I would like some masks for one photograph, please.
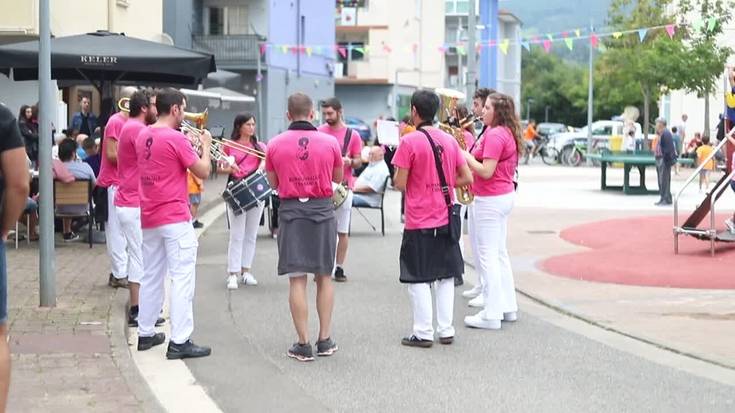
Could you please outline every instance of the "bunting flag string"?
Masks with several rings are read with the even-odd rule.
[[[575,42],[581,40],[587,40],[592,47],[601,51],[605,51],[605,46],[600,40],[606,38],[620,39],[627,35],[635,34],[641,43],[651,38],[650,32],[663,29],[670,39],[674,38],[678,28],[689,27],[696,31],[714,31],[720,21],[716,16],[705,19],[696,19],[690,22],[674,23],[663,25],[621,31],[599,32],[578,28],[556,33],[546,33],[542,35],[532,35],[515,39],[507,38],[502,39],[476,42],[474,48],[476,53],[482,53],[483,49],[490,49],[496,47],[503,55],[507,55],[513,45],[530,52],[534,46],[541,46],[546,53],[550,53],[555,42],[562,42],[568,50],[574,50]],[[304,54],[308,56],[323,56],[325,52],[331,57],[340,57],[346,60],[354,51],[365,57],[372,54],[377,53],[390,54],[394,52],[394,47],[398,45],[403,52],[415,54],[419,52],[419,43],[414,43],[399,45],[381,42],[381,48],[377,50],[371,50],[368,45],[360,44],[302,45],[282,44],[275,44],[265,42],[257,44],[260,55],[265,55],[269,52]],[[456,53],[463,56],[473,49],[472,45],[465,42],[439,44],[435,49],[441,54]]]

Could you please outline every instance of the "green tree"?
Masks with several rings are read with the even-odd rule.
[[[681,41],[682,34],[678,32],[672,40],[664,30],[657,30],[646,33],[645,41],[641,42],[637,35],[628,35],[605,40],[608,50],[601,58],[601,64],[614,69],[607,72],[616,84],[637,84],[643,99],[644,133],[646,137],[650,123],[650,104],[658,100],[662,89],[681,89],[687,76],[683,63],[687,57],[686,50]],[[675,16],[666,11],[672,10],[672,0],[614,0],[611,5],[609,15],[609,23],[615,30],[622,31],[669,24],[675,21]]]
[[[687,31],[687,38],[684,43],[689,55],[684,63],[688,77],[684,83],[684,89],[691,93],[696,93],[698,97],[704,99],[704,123],[703,128],[705,136],[710,134],[709,126],[709,100],[710,94],[715,92],[718,78],[721,76],[727,60],[733,51],[730,47],[719,45],[717,39],[723,32],[723,26],[731,20],[731,12],[732,2],[720,0],[680,0],[680,15],[685,16],[695,16]]]

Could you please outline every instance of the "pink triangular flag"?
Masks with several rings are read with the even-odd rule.
[[[339,53],[343,58],[347,58],[347,49],[344,47],[338,47],[338,51]]]
[[[546,53],[549,53],[551,49],[552,45],[552,43],[550,40],[546,39],[543,42],[543,46]]]
[[[666,31],[670,38],[674,38],[673,37],[675,33],[675,25],[671,24],[665,26]]]
[[[260,54],[263,55],[265,54],[266,50],[266,44],[260,44],[259,46],[260,50]]]
[[[598,36],[597,35],[593,33],[590,37],[590,43],[593,48],[595,48],[598,46],[599,40]]]

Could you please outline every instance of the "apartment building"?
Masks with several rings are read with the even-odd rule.
[[[477,55],[477,70],[478,78],[489,74],[480,72],[480,54],[491,54],[490,64],[494,64],[496,68],[496,78],[488,80],[488,86],[507,94],[515,99],[516,105],[519,109],[521,85],[521,58],[522,48],[519,42],[521,26],[521,21],[509,11],[500,9],[497,14],[497,38],[499,42],[505,39],[509,39],[509,45],[507,53],[502,53],[497,46],[491,48],[483,47]],[[467,53],[472,53],[474,49],[468,46],[468,24],[469,0],[445,0],[445,42],[447,46],[445,62],[445,86],[451,88],[463,91],[467,90]],[[484,31],[491,29],[482,24],[478,15],[476,38],[481,39]],[[479,14],[482,0],[474,0],[476,4],[475,10]]]
[[[307,54],[306,47],[317,44],[333,44],[335,23],[331,12],[334,8],[333,0],[274,1],[270,0],[164,0],[164,30],[172,39],[175,45],[214,54],[219,72],[205,82],[205,86],[223,86],[236,92],[256,98],[256,114],[259,126],[259,134],[266,139],[284,130],[289,125],[285,116],[287,96],[294,92],[301,91],[310,95],[317,102],[334,95],[334,58],[333,49],[326,49]],[[232,119],[223,124],[228,134],[231,126]],[[211,78],[220,78],[215,83]]]
[[[442,87],[445,83],[444,57],[437,49],[444,41],[444,10],[442,0],[391,1],[387,0],[365,0],[345,2],[337,0],[336,5],[336,43],[338,47],[337,62],[335,66],[335,94],[343,103],[346,116],[357,117],[372,126],[373,121],[380,116],[401,118],[410,112],[410,96],[416,89]]]

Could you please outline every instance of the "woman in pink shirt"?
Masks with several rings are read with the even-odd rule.
[[[227,208],[230,227],[228,250],[228,268],[227,289],[238,289],[238,275],[244,285],[258,285],[257,281],[250,271],[255,252],[257,233],[264,206],[264,202],[259,202],[256,207],[250,209],[239,215],[235,214],[231,208]],[[220,165],[217,172],[229,174],[228,181],[233,181],[245,178],[257,171],[264,169],[265,161],[248,152],[227,146],[223,152],[234,159],[234,163],[228,166]],[[240,145],[265,152],[265,145],[259,142],[255,134],[256,126],[255,116],[250,113],[242,113],[235,116],[231,139]]]
[[[465,324],[470,327],[489,329],[501,329],[501,321],[515,321],[517,317],[517,305],[512,271],[506,245],[508,217],[513,207],[515,192],[514,176],[520,153],[523,148],[520,126],[512,98],[504,94],[494,93],[487,98],[484,108],[483,121],[487,127],[470,152],[465,151],[464,155],[473,174],[474,180],[472,187],[474,202],[469,208],[469,231],[476,268],[482,280],[483,289],[482,293],[484,309],[477,314],[465,317]]]

